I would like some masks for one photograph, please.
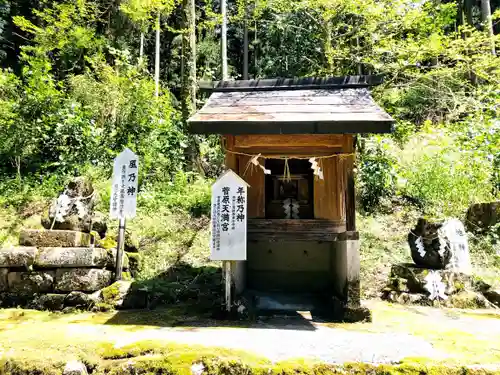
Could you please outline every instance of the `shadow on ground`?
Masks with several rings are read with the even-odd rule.
[[[255,311],[252,307],[252,301],[247,301],[244,313],[227,316],[221,307],[223,300],[223,288],[220,268],[208,266],[200,267],[194,267],[185,263],[180,263],[153,279],[134,282],[130,292],[125,298],[124,306],[128,309],[118,311],[105,323],[111,325],[125,325],[171,327],[230,327],[261,328],[304,330],[315,331],[314,322],[323,322],[334,321],[324,311],[312,312],[304,314],[294,311]]]

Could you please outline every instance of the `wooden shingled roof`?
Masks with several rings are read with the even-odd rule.
[[[228,81],[202,84],[199,88],[211,91],[212,93],[205,105],[188,120],[191,132],[203,134],[343,134],[368,133],[392,133],[394,121],[387,113],[376,104],[370,94],[368,87],[381,81],[378,77],[365,76],[318,79],[314,78],[280,80]]]

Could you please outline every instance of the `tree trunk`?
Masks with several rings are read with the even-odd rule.
[[[227,16],[226,11],[227,13],[227,7],[226,0],[221,0],[221,4],[222,26],[221,46],[222,68],[222,80],[228,80],[228,73],[227,50]]]
[[[259,75],[258,56],[257,49],[258,37],[258,33],[257,20],[255,20],[254,42],[254,52],[253,50],[254,56],[255,75],[254,78],[256,79],[258,78],[260,74]]]
[[[496,56],[496,52],[494,38],[493,25],[492,21],[491,12],[490,0],[481,0],[481,7],[482,21],[484,29],[487,31],[490,39],[491,47],[491,53]]]
[[[142,62],[142,60],[144,52],[144,32],[141,32],[140,37],[140,44],[139,57]]]
[[[248,34],[248,23],[247,19],[246,8],[245,9],[244,32],[244,38],[243,59],[243,77],[244,81],[249,79],[248,70],[249,66],[248,65],[248,55],[249,51]]]
[[[158,12],[156,24],[156,42],[155,63],[155,96],[158,97],[159,95],[159,86],[160,64],[160,15],[161,17],[160,12]]]
[[[467,22],[470,26],[474,26],[473,23],[473,17],[472,12],[473,4],[473,0],[464,0],[464,9],[467,20]]]
[[[185,31],[182,36],[182,54],[181,65],[182,87],[181,99],[183,123],[186,130],[187,128],[187,122],[190,116],[196,109],[196,95],[197,87],[196,64],[196,23],[195,0],[183,0],[182,5],[182,12],[183,28]],[[199,146],[195,136],[190,136],[185,156],[190,162],[190,169],[196,170],[200,173],[204,174],[204,172],[199,155]]]

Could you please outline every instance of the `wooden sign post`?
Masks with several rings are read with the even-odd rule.
[[[114,160],[114,164],[112,182],[112,190],[110,202],[110,219],[119,219],[119,229],[117,245],[116,262],[116,267],[115,280],[121,280],[123,263],[123,249],[126,223],[126,219],[135,217],[136,211],[139,161],[138,156],[126,147]]]
[[[247,191],[248,185],[244,180],[231,170],[227,170],[212,186],[211,212],[211,225],[212,231],[210,245],[211,253],[210,260],[220,260],[224,262],[225,290],[225,297],[226,309],[229,313],[231,309],[231,261],[246,260],[247,236]]]

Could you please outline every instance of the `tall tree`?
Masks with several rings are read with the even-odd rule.
[[[496,55],[495,43],[494,39],[493,22],[492,23],[491,9],[490,0],[481,0],[481,10],[483,27],[488,33],[491,45],[491,51],[493,55]]]

